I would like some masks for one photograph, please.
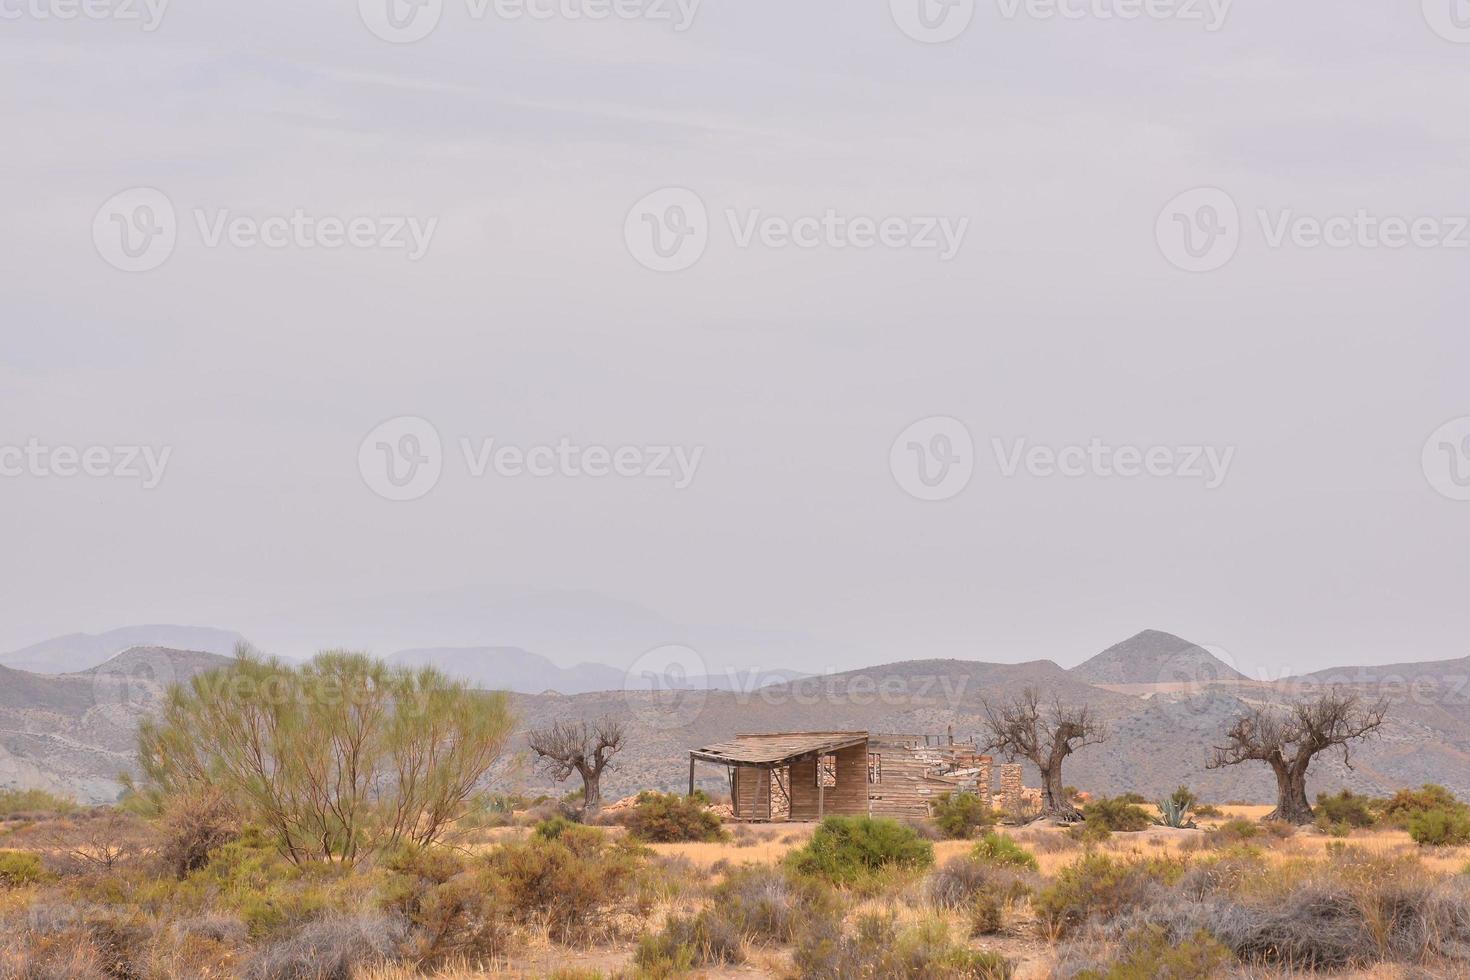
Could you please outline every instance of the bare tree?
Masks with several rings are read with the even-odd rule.
[[[1366,706],[1358,694],[1334,688],[1314,698],[1301,700],[1282,707],[1256,707],[1236,719],[1226,734],[1227,745],[1214,747],[1206,767],[1216,769],[1256,760],[1269,764],[1277,778],[1278,806],[1266,817],[1295,824],[1307,824],[1314,818],[1306,790],[1306,775],[1313,758],[1322,752],[1339,747],[1344,764],[1351,769],[1350,744],[1373,734],[1383,725],[1387,708],[1385,699]]]
[[[1042,817],[1073,823],[1082,819],[1081,813],[1072,805],[1063,789],[1062,761],[1078,749],[1105,741],[1107,737],[1106,727],[1087,705],[1065,705],[1057,698],[1044,707],[1037,689],[1028,688],[1008,703],[997,707],[985,702],[986,749],[1003,751],[1011,759],[1019,757],[1029,761],[1039,769],[1043,785]]]
[[[528,745],[538,758],[538,766],[558,782],[566,780],[574,771],[581,776],[584,786],[583,812],[594,812],[601,807],[601,777],[615,755],[624,747],[625,733],[622,723],[607,715],[592,722],[556,722],[547,727],[533,730],[528,734]]]

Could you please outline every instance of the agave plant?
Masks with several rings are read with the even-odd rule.
[[[1189,804],[1177,802],[1173,799],[1166,799],[1156,804],[1160,812],[1159,817],[1155,821],[1157,825],[1178,829],[1196,829],[1196,823],[1189,818]]]

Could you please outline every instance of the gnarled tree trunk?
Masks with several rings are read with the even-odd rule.
[[[1277,779],[1277,806],[1265,819],[1282,821],[1296,825],[1311,823],[1314,817],[1307,795],[1305,778],[1306,766],[1289,766],[1284,762],[1272,760],[1272,767]]]
[[[1042,818],[1054,820],[1065,823],[1076,823],[1083,819],[1081,812],[1071,803],[1062,784],[1060,759],[1056,759],[1056,764],[1041,773],[1043,787]]]

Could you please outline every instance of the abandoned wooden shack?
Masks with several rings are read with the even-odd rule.
[[[694,790],[696,765],[701,762],[726,766],[734,821],[813,821],[831,815],[927,816],[940,794],[961,789],[979,793],[988,805],[991,797],[991,757],[979,754],[973,741],[955,742],[952,732],[943,736],[893,735],[851,731],[743,734],[729,740],[690,751],[689,792]]]

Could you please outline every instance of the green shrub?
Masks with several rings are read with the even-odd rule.
[[[1122,942],[1118,957],[1103,969],[1088,969],[1074,975],[1074,980],[1199,980],[1219,976],[1234,959],[1232,952],[1207,931],[1199,930],[1191,937],[1182,941],[1174,941],[1165,929],[1157,925],[1147,925],[1128,934]]]
[[[1372,827],[1377,819],[1370,806],[1370,798],[1354,794],[1347,789],[1335,795],[1319,793],[1316,803],[1315,823],[1319,830],[1340,837],[1348,835],[1351,830]]]
[[[509,937],[504,918],[494,906],[494,893],[482,887],[457,855],[444,849],[407,846],[386,863],[393,875],[381,888],[381,906],[408,927],[400,945],[403,956],[424,971],[440,968],[452,962],[481,962],[506,951]]]
[[[933,819],[936,826],[950,839],[967,839],[973,837],[977,832],[993,825],[996,819],[994,812],[974,793],[961,791],[944,793],[933,804]]]
[[[969,918],[970,932],[972,936],[989,936],[1000,932],[1003,928],[1004,916],[1002,904],[994,894],[986,893],[977,896],[971,906]]]
[[[1060,936],[1075,930],[1091,919],[1107,920],[1145,903],[1158,884],[1171,884],[1183,874],[1186,865],[1179,859],[1157,858],[1140,861],[1121,861],[1100,853],[1092,853],[1061,869],[1053,883],[1038,894],[1032,902],[1037,914],[1053,935]]]
[[[1113,832],[1133,832],[1142,831],[1152,825],[1153,821],[1148,812],[1130,798],[1133,794],[1112,799],[1101,798],[1083,807],[1083,815],[1087,822],[1098,822]]]
[[[1463,809],[1440,809],[1420,811],[1408,819],[1408,832],[1413,840],[1423,846],[1458,846],[1470,843],[1470,815]]]
[[[791,867],[799,873],[818,877],[838,883],[852,883],[884,869],[893,868],[906,870],[927,868],[934,863],[933,845],[919,836],[913,829],[895,820],[882,818],[837,816],[825,819],[806,845],[792,852],[788,859]]]
[[[727,838],[719,816],[707,807],[707,798],[700,794],[690,797],[652,792],[644,792],[639,795],[636,806],[626,816],[625,823],[631,835],[641,840],[651,842],[718,842]]]
[[[1453,811],[1466,809],[1465,805],[1443,786],[1425,783],[1420,789],[1400,789],[1394,796],[1378,805],[1383,821],[1402,829],[1407,829],[1412,818],[1418,814],[1430,811]]]
[[[814,923],[797,944],[793,957],[797,973],[805,980],[847,980],[854,977],[877,977],[886,980],[1009,980],[1013,972],[1010,963],[998,954],[973,950],[952,941],[944,921],[929,918],[900,931],[891,915],[867,914],[860,916],[851,932],[844,932],[840,926],[831,922]]]
[[[1038,864],[1034,855],[1022,847],[1007,835],[999,833],[988,833],[975,845],[971,853],[977,859],[988,863],[1037,870]]]
[[[1199,803],[1198,796],[1186,785],[1179,785],[1168,799],[1185,810],[1194,810]]]
[[[740,963],[745,959],[739,933],[712,909],[706,909],[694,916],[671,915],[660,932],[643,935],[634,956],[634,962],[644,977],[671,977],[698,967]]]
[[[1099,820],[1085,820],[1084,822],[1074,825],[1067,830],[1068,837],[1083,844],[1089,848],[1107,841],[1112,837],[1112,832],[1105,821]]]
[[[784,943],[792,941],[804,922],[840,918],[841,902],[833,890],[819,879],[798,876],[779,868],[757,865],[733,871],[712,891],[712,908],[743,937],[750,940]]]
[[[554,941],[569,942],[595,938],[604,930],[610,916],[628,899],[638,870],[641,849],[628,843],[609,844],[602,833],[589,827],[566,830],[554,840],[532,836],[526,840],[504,843],[490,852],[481,871],[480,887],[493,895],[506,916],[520,923],[545,923]]]
[[[20,887],[38,882],[45,875],[39,856],[33,853],[18,851],[0,851],[0,887]]]
[[[27,816],[37,816],[68,815],[79,809],[78,805],[71,799],[37,789],[17,790],[19,789],[0,790],[0,819]]]

